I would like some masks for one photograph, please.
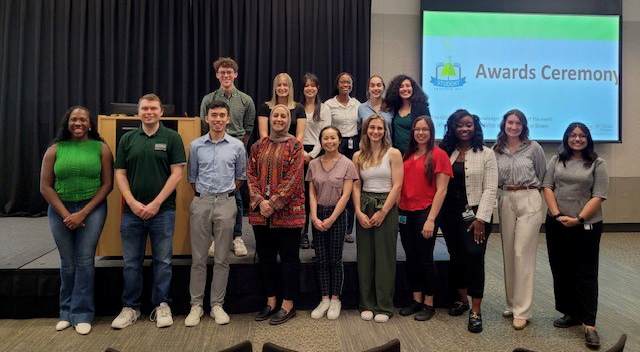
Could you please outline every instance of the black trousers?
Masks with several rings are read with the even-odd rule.
[[[296,299],[299,293],[300,281],[300,269],[299,248],[301,228],[271,228],[267,226],[255,225],[253,226],[256,242],[256,251],[260,264],[260,276],[263,289],[267,297],[276,296],[278,289],[278,284],[280,277],[277,264],[277,256],[280,255],[282,271],[281,278],[282,279],[283,299],[288,300],[292,300]]]
[[[356,136],[350,137],[343,137],[340,142],[339,152],[344,155],[351,160],[355,152],[359,150],[359,136]],[[350,197],[345,209],[347,218],[347,227],[346,234],[352,234],[354,226],[355,216],[355,208],[352,199]],[[353,148],[349,148],[349,143],[350,139],[352,142]]]
[[[427,239],[422,235],[422,229],[430,211],[430,207],[426,209],[415,211],[409,211],[399,210],[399,215],[406,215],[406,224],[399,223],[399,228],[401,240],[406,256],[406,272],[411,292],[424,292],[424,295],[433,296],[435,291],[438,280],[436,268],[434,261],[433,254],[436,238],[437,224],[434,228],[434,234],[431,238]]]
[[[309,191],[309,184],[305,181],[308,170],[308,164],[304,163],[304,170],[303,181],[305,192],[305,224],[302,230],[302,237],[306,237],[309,228],[310,218],[310,214]],[[314,147],[313,145],[304,145],[304,151],[308,153],[312,151]]]
[[[602,231],[602,222],[592,224],[592,230],[586,230],[582,224],[572,227],[566,227],[547,214],[545,225],[549,261],[553,277],[554,293],[556,304],[556,309],[560,312],[582,321],[586,325],[595,326],[597,310],[598,290],[599,247]]]
[[[471,223],[463,221],[462,213],[456,210],[443,208],[439,216],[439,223],[442,229],[450,256],[450,281],[455,288],[460,289],[468,288],[468,294],[473,298],[483,298],[485,279],[485,254],[487,245],[488,237],[491,231],[491,221],[485,224],[485,240],[479,244],[474,241],[473,232],[467,230]],[[477,207],[473,207],[473,211],[477,213]]]

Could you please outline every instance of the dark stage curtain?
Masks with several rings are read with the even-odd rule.
[[[0,0],[0,137],[0,215],[39,215],[47,206],[39,193],[39,171],[42,157],[67,107],[78,104],[86,105],[94,115],[108,114],[110,102],[136,102],[142,94],[156,92],[166,104],[175,104],[177,113],[197,116],[202,96],[218,87],[211,62],[220,56],[230,56],[240,64],[237,86],[255,99],[256,106],[270,98],[273,77],[280,72],[288,72],[294,80],[296,99],[300,98],[300,79],[305,72],[313,72],[320,78],[322,99],[332,97],[335,76],[343,70],[354,74],[354,95],[364,101],[369,71],[371,0],[33,0]]]

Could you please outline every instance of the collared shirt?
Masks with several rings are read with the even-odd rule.
[[[321,151],[321,147],[319,139],[320,133],[324,127],[331,125],[331,112],[329,108],[325,104],[321,104],[319,116],[321,121],[315,121],[313,118],[313,113],[310,114],[305,112],[306,116],[305,132],[303,138],[303,145],[310,145],[314,146],[312,151],[308,153],[312,158],[316,158]]]
[[[118,144],[114,169],[124,169],[134,198],[144,204],[150,203],[161,191],[171,174],[171,165],[186,164],[185,147],[179,134],[173,130],[165,127],[160,121],[159,129],[150,137],[142,130],[142,125],[137,129],[125,133]],[[174,190],[161,206],[161,210],[175,209],[175,203],[176,191]],[[132,212],[125,202],[123,211]]]
[[[212,141],[209,132],[191,142],[188,169],[188,183],[195,183],[196,191],[202,194],[212,194],[232,192],[236,187],[235,180],[246,180],[246,154],[243,143],[239,140],[225,133],[223,138],[218,142]]]
[[[524,141],[513,154],[507,146],[504,147],[502,153],[495,152],[498,167],[499,179],[499,187],[505,186],[534,186],[540,188],[546,169],[546,160],[543,149],[536,141]]]
[[[358,133],[358,109],[361,104],[358,100],[352,97],[351,96],[346,106],[337,101],[337,96],[326,101],[325,104],[330,108],[332,125],[340,130],[343,138],[356,136]]]
[[[366,120],[368,118],[372,115],[380,115],[385,119],[389,133],[389,135],[392,135],[392,124],[393,116],[390,111],[381,111],[383,110],[378,111],[374,110],[370,100],[368,100],[361,104],[358,109],[358,130],[362,134],[361,130],[362,126]]]
[[[234,88],[229,97],[225,96],[225,92],[221,87],[203,97],[200,109],[200,117],[203,121],[208,113],[207,109],[207,105],[214,101],[223,101],[229,106],[230,112],[230,122],[227,126],[227,132],[232,136],[241,139],[246,135],[250,135],[253,129],[256,116],[256,111],[254,103],[250,96]],[[203,133],[209,130],[207,124],[203,122]]]

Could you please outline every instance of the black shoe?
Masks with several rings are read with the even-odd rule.
[[[271,316],[269,323],[272,325],[276,325],[284,323],[296,315],[296,311],[294,307],[288,312],[282,308],[281,309],[277,311],[274,315]]]
[[[468,330],[473,333],[479,333],[483,330],[481,314],[480,312],[476,312],[470,311],[469,316],[468,326]]]
[[[350,243],[354,243],[354,239],[351,234],[345,234],[344,239],[345,242]]]
[[[411,301],[413,302],[409,305],[400,309],[398,313],[402,316],[406,316],[414,314],[418,312],[422,309],[423,305],[423,304],[414,300]]]
[[[459,316],[463,314],[465,312],[470,309],[468,303],[463,303],[463,301],[457,301],[452,304],[449,309],[448,314],[452,316]]]
[[[597,331],[594,329],[587,329],[589,330],[585,330],[585,343],[588,348],[594,349],[598,349],[600,346],[600,340]]]
[[[307,235],[302,235],[300,243],[300,248],[303,249],[309,249],[310,247],[310,243]]]
[[[436,312],[433,306],[423,305],[422,309],[413,317],[417,321],[427,321],[429,320],[434,316]]]
[[[262,310],[258,312],[258,313],[255,317],[255,321],[263,321],[268,319],[271,315],[275,313],[275,309],[271,308],[269,305],[266,305]]]
[[[563,317],[556,319],[553,323],[554,326],[558,328],[567,328],[578,325],[583,324],[579,320],[575,319],[568,315],[564,315]]]

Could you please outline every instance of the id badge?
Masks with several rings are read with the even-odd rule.
[[[593,228],[592,224],[584,224],[584,229],[588,231],[588,230],[592,230]]]
[[[399,223],[402,224],[406,224],[407,220],[407,219],[406,215],[399,215],[398,218]]]
[[[466,222],[470,222],[474,220],[475,218],[475,214],[471,208],[467,208],[462,214],[463,220]]]
[[[354,147],[353,138],[349,138],[348,141],[348,149],[354,149]]]

